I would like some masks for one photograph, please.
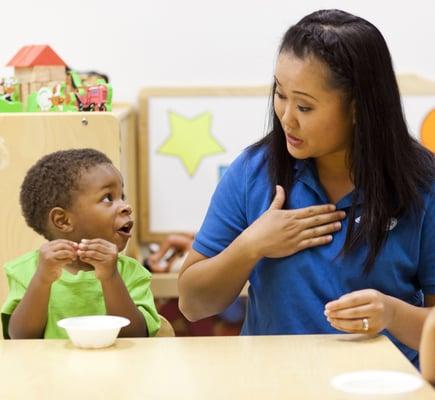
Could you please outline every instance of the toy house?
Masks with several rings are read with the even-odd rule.
[[[14,57],[6,65],[14,67],[14,74],[20,85],[20,98],[22,103],[26,103],[28,95],[33,92],[37,92],[40,88],[46,86],[51,87],[57,82],[65,82],[66,78],[66,64],[53,50],[49,45],[32,45],[22,47]]]

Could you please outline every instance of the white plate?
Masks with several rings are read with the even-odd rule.
[[[331,385],[337,389],[347,393],[362,394],[396,394],[409,392],[417,390],[423,385],[423,381],[419,376],[401,372],[385,370],[362,370],[338,375],[331,379]]]

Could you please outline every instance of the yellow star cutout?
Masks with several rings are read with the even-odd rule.
[[[202,159],[207,156],[225,152],[224,148],[218,143],[211,133],[211,120],[212,114],[209,112],[205,112],[191,119],[184,117],[173,112],[169,112],[169,118],[171,135],[159,148],[157,152],[160,154],[174,156],[180,158],[187,170],[189,175],[193,176],[199,166]]]

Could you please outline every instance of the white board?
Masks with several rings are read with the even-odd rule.
[[[223,171],[246,146],[262,138],[266,130],[268,100],[267,96],[200,96],[196,97],[149,97],[149,167],[150,228],[150,232],[195,231],[199,228],[208,206],[210,198]],[[185,126],[194,126],[198,120],[208,120],[209,126],[205,121],[198,130],[198,135],[208,133],[212,138],[195,151],[195,157],[189,156],[189,149],[176,144],[171,148],[179,151],[179,156],[167,154],[162,146],[167,142],[177,129],[177,125],[183,125],[183,118]],[[216,154],[205,154],[197,164],[189,168],[185,165],[207,151],[216,151]]]

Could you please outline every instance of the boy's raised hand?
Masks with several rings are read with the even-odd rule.
[[[72,262],[77,258],[78,243],[64,239],[57,239],[43,244],[40,249],[38,268],[36,273],[39,279],[45,283],[50,284],[57,280],[61,275],[63,266]]]
[[[83,239],[79,244],[77,253],[80,260],[93,266],[95,270],[96,276],[100,281],[109,279],[113,277],[117,270],[117,265],[118,249],[116,245],[106,240],[96,238],[98,239]]]

